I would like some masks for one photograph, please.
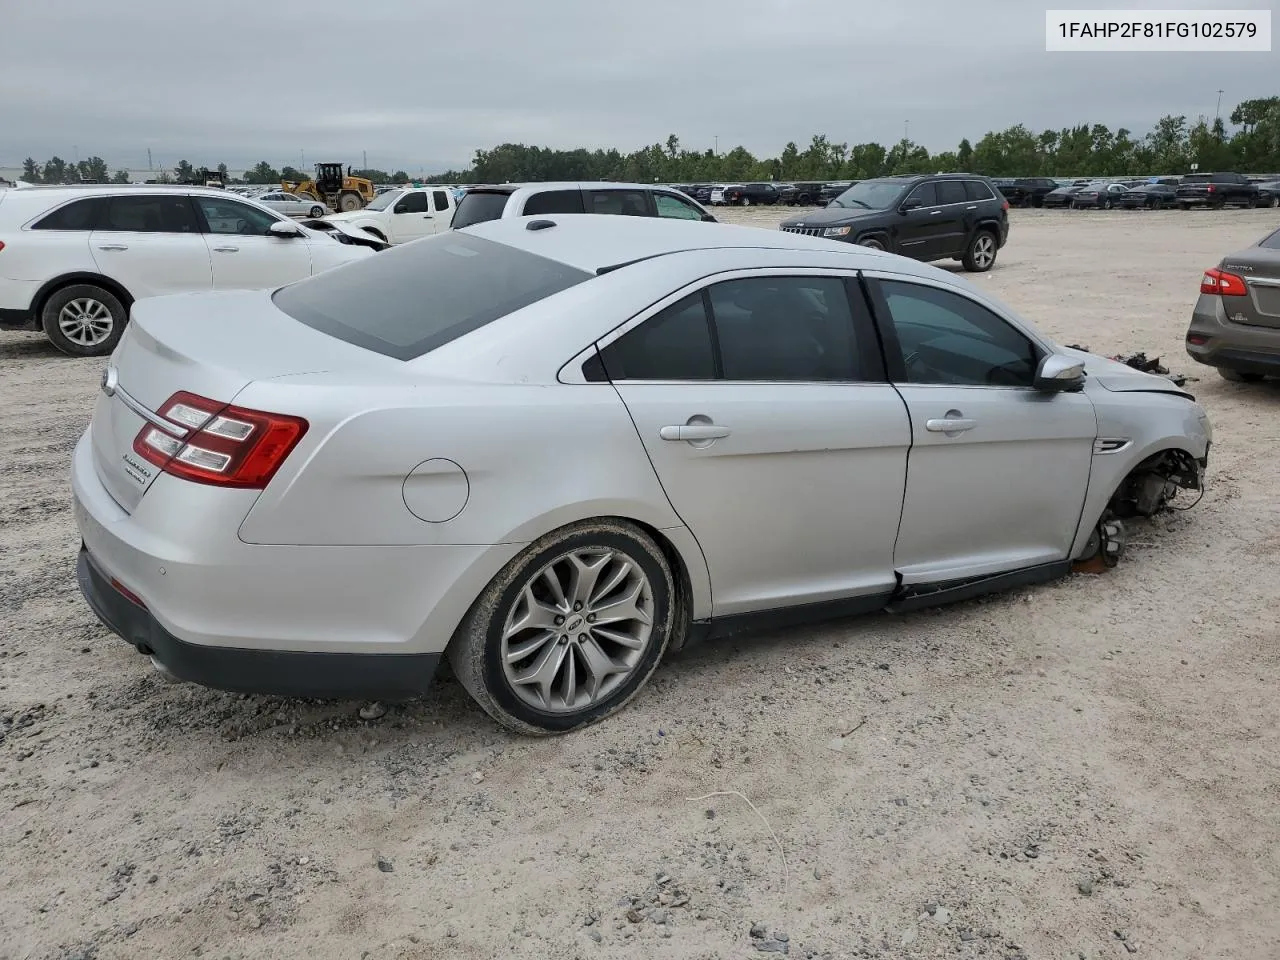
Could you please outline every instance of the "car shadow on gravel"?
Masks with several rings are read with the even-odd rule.
[[[32,333],[29,337],[0,338],[0,360],[62,359],[72,362],[80,358],[70,357],[58,351],[44,335]]]

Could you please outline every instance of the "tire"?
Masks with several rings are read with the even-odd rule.
[[[348,191],[341,194],[338,200],[339,209],[343,212],[352,212],[361,209],[364,205],[360,196],[356,193]]]
[[[324,214],[324,208],[317,205],[310,208],[309,216],[314,219],[320,219]]]
[[[979,230],[970,241],[963,256],[962,262],[965,270],[971,272],[988,272],[994,264],[998,253],[998,242],[996,236],[988,230]]]
[[[1231,382],[1259,382],[1264,379],[1263,375],[1254,373],[1246,373],[1226,368],[1217,368],[1219,374],[1222,378]]]
[[[1102,209],[1107,210],[1111,210],[1113,207],[1113,202],[1109,197],[1102,203]]]
[[[879,239],[875,237],[864,237],[857,240],[857,245],[876,250],[886,250],[885,244]]]
[[[499,724],[521,734],[543,736],[564,733],[598,721],[619,710],[639,692],[658,665],[674,633],[687,627],[683,604],[679,604],[673,572],[660,547],[639,528],[623,520],[603,519],[572,524],[536,540],[504,567],[479,596],[452,638],[447,654],[455,676],[476,701]],[[648,616],[610,622],[614,633],[631,633],[639,648],[612,642],[581,619],[589,610],[617,606],[634,590],[644,599],[633,601]],[[574,605],[574,570],[599,563],[596,577],[610,579],[622,572],[620,560],[631,566],[624,580],[614,588],[598,594],[598,580]],[[515,676],[531,674],[534,664],[554,650],[563,649],[547,686],[515,682]],[[604,690],[596,677],[594,694],[588,658],[602,655],[612,668],[629,659],[624,672],[604,675]],[[510,622],[530,619],[530,596],[546,610],[546,626],[512,627]],[[566,686],[584,676],[566,702]],[[545,575],[549,571],[560,586],[558,595]],[[580,644],[571,636],[579,629],[588,641]],[[513,650],[525,652],[523,657],[508,664]],[[586,695],[580,706],[572,702]],[[567,634],[555,634],[562,625]]]
[[[1178,208],[1183,211],[1188,211],[1191,209],[1191,205],[1186,203],[1179,203]]]
[[[746,207],[751,206],[752,200],[748,197],[743,197],[740,202],[740,206]]]
[[[82,357],[110,355],[123,334],[128,317],[127,311],[119,298],[106,288],[92,284],[74,284],[55,291],[46,301],[41,312],[41,323],[46,335],[56,348],[65,354]]]

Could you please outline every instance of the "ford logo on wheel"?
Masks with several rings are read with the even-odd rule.
[[[109,366],[104,369],[101,380],[101,391],[108,397],[113,397],[116,391],[118,383],[118,372],[114,367]]]

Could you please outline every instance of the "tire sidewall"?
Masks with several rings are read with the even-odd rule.
[[[94,284],[73,284],[56,291],[48,297],[41,311],[41,325],[47,337],[59,351],[70,356],[87,357],[109,355],[115,348],[123,334],[128,318],[128,313],[120,299],[108,289]],[[113,328],[109,337],[100,344],[88,347],[73,342],[63,334],[58,324],[58,316],[67,303],[78,298],[92,298],[106,306],[112,315]]]
[[[980,229],[974,235],[967,247],[963,259],[963,265],[968,272],[987,272],[993,267],[998,255],[998,242],[994,233],[987,229]],[[979,267],[975,261],[976,246],[984,237],[989,238],[993,246],[991,262],[984,267]]]
[[[585,529],[566,533],[535,552],[523,554],[497,580],[504,583],[494,602],[482,603],[484,620],[474,625],[484,633],[479,665],[480,679],[485,693],[502,713],[539,733],[565,732],[597,721],[623,707],[647,681],[665,652],[672,633],[676,600],[673,574],[657,546],[643,541],[610,524],[608,529]],[[617,550],[639,565],[649,579],[654,595],[654,632],[644,656],[631,675],[610,697],[587,710],[572,714],[547,713],[530,707],[512,691],[501,666],[501,642],[505,618],[532,573],[571,550],[597,547]]]
[[[871,249],[882,250],[887,250],[885,243],[877,237],[871,236],[860,238],[856,241],[856,245]]]
[[[323,216],[323,208],[317,206],[313,206],[310,211],[310,216],[314,219],[318,219]]]

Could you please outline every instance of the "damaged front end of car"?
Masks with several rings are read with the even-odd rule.
[[[339,222],[321,219],[303,219],[302,224],[310,228],[328,233],[335,241],[351,245],[365,246],[378,251],[389,249],[391,244],[369,233],[362,229],[349,227]]]
[[[1075,564],[1076,572],[1098,572],[1115,566],[1124,554],[1128,541],[1127,521],[1152,518],[1168,510],[1187,510],[1196,505],[1204,493],[1208,454],[1207,448],[1204,458],[1197,459],[1185,450],[1168,449],[1146,458],[1126,476],[1108,503]],[[1182,492],[1196,493],[1195,499],[1185,506],[1174,506],[1174,499]]]

